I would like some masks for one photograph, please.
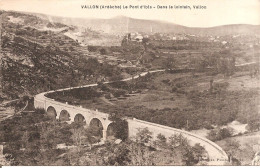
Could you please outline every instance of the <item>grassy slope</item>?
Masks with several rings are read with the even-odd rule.
[[[104,112],[111,113],[117,113],[161,124],[179,128],[184,128],[188,126],[188,129],[197,129],[205,127],[206,128],[212,125],[224,125],[235,120],[245,123],[256,117],[257,111],[257,85],[233,85],[240,81],[245,81],[245,83],[257,83],[257,79],[251,78],[246,74],[238,74],[229,79],[228,78],[224,78],[220,75],[214,77],[213,91],[210,94],[209,90],[209,82],[213,77],[202,73],[196,74],[193,77],[191,73],[177,74],[160,73],[154,74],[148,79],[142,78],[138,81],[130,81],[127,83],[108,85],[109,93],[104,87],[102,93],[100,89],[94,88],[92,89],[99,92],[100,96],[95,96],[93,97],[87,92],[81,99],[76,92],[82,92],[79,90],[65,93],[65,96],[60,96],[61,92],[54,95],[57,100],[69,101],[72,103],[80,104],[84,107],[88,108],[97,109]],[[132,83],[136,83],[133,91],[140,91],[139,93],[123,96],[123,92],[127,93]],[[109,99],[107,96],[108,93],[114,95],[121,90],[122,94],[119,98],[113,98]],[[107,98],[104,102],[104,96]],[[252,102],[249,106],[248,102]],[[137,83],[139,87],[137,90]]]

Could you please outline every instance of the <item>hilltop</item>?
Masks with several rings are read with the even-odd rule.
[[[106,33],[120,35],[124,34],[128,32],[150,32],[157,33],[155,32],[166,33],[178,33],[191,34],[205,36],[207,35],[212,36],[217,36],[232,35],[241,34],[260,35],[260,25],[237,24],[231,25],[225,25],[213,27],[206,28],[192,27],[188,27],[164,21],[156,20],[137,19],[123,16],[118,16],[113,18],[107,19],[85,18],[74,18],[60,17],[41,14],[32,14],[46,19],[47,19],[66,24],[71,25],[89,27],[95,30],[98,30]]]

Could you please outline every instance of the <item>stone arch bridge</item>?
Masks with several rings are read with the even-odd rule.
[[[102,132],[102,136],[103,140],[106,140],[107,134],[107,132],[112,124],[112,121],[109,120],[109,114],[104,113],[97,111],[91,110],[76,106],[70,105],[66,103],[64,103],[58,102],[52,99],[48,98],[41,94],[40,94],[36,96],[34,100],[34,104],[35,108],[41,108],[46,110],[48,116],[54,119],[60,120],[61,121],[65,121],[69,123],[75,122],[79,123],[83,123],[87,126],[92,125],[99,128]],[[44,99],[41,98],[44,96]]]
[[[87,125],[91,125],[99,128],[102,139],[105,141],[109,133],[110,128],[113,122],[109,120],[109,114],[76,106],[67,104],[68,103],[62,103],[49,98],[44,95],[56,91],[50,91],[48,92],[41,93],[35,96],[34,100],[34,104],[35,108],[40,108],[45,109],[48,115],[54,119],[57,119],[62,121],[73,122],[73,121],[78,122],[82,122]],[[186,131],[165,126],[153,123],[135,119],[136,118],[126,118],[128,125],[128,138],[134,137],[140,128],[148,128],[153,134],[153,138],[156,138],[158,134],[162,134],[166,137],[176,134],[182,134],[182,136],[186,137],[191,144],[199,143],[202,147],[203,146],[208,153],[209,159],[208,165],[223,165],[228,159],[227,155],[223,149],[213,142],[207,139]],[[56,90],[59,91],[68,90],[76,88],[81,88],[79,87],[75,87],[71,88],[68,88]],[[146,72],[134,77],[133,78],[138,78],[139,76],[143,76],[147,74]],[[91,84],[93,85],[80,86],[85,87],[97,86],[97,84]],[[150,73],[158,72],[164,70],[157,70],[155,71],[150,71]],[[122,80],[125,81],[130,80],[131,78]]]

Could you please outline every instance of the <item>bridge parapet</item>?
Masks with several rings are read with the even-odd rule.
[[[129,125],[129,133],[129,137],[134,137],[140,128],[148,128],[153,134],[153,138],[156,139],[157,135],[160,134],[164,135],[167,138],[175,134],[181,134],[188,139],[191,144],[199,143],[200,145],[204,147],[209,154],[209,159],[214,162],[215,160],[214,164],[218,163],[216,161],[219,161],[218,164],[222,164],[221,161],[225,162],[229,159],[227,155],[223,149],[213,142],[205,138],[199,136],[195,134],[182,130],[166,126],[141,120],[136,119],[134,118],[132,119],[128,118],[127,121]]]

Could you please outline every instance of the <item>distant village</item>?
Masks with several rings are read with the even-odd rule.
[[[206,36],[202,36],[191,34],[180,33],[176,34],[175,33],[171,34],[167,33],[149,33],[149,34],[141,32],[132,32],[125,35],[127,36],[127,40],[139,42],[144,42],[142,41],[146,38],[149,38],[149,40],[159,40],[164,41],[168,40],[175,41],[194,40],[210,42],[222,43],[221,44],[225,45],[229,43],[234,40],[238,39],[245,38],[248,36],[246,35],[241,35],[223,36],[210,36],[212,35]],[[260,43],[258,42],[259,43],[255,45],[259,45]]]

